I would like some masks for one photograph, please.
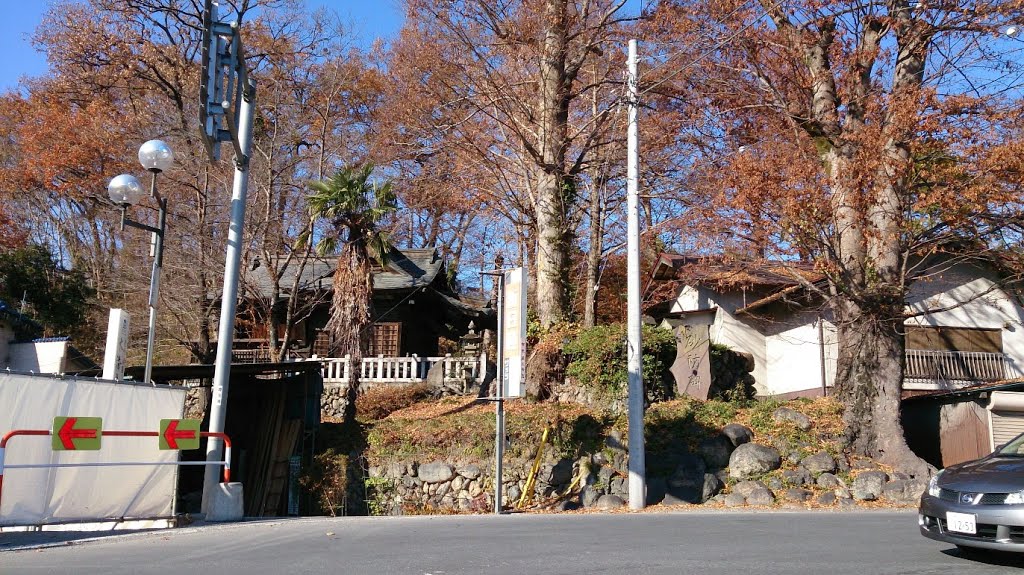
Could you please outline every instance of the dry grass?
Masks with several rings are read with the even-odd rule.
[[[391,414],[416,404],[430,397],[432,388],[426,384],[409,385],[411,386],[373,388],[365,391],[358,396],[356,403],[358,418],[365,421],[375,421],[386,418]]]

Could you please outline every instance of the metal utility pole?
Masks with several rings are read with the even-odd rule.
[[[144,377],[144,382],[153,382],[151,378],[155,343],[155,335],[160,281],[162,272],[162,266],[167,205],[166,199],[159,197],[156,190],[156,173],[154,171],[151,182],[151,195],[159,200],[158,231],[153,231],[153,238],[154,258],[151,275],[149,299],[149,315],[147,349]]]
[[[504,381],[505,373],[503,367],[503,355],[504,334],[503,330],[504,302],[504,292],[505,276],[503,271],[497,276],[498,284],[497,307],[498,311],[497,328],[498,337],[497,350],[497,364],[495,384],[495,420],[496,424],[495,437],[495,475],[494,498],[494,514],[502,514],[503,467],[503,462],[505,438],[504,423]]]
[[[235,166],[231,204],[231,215],[227,243],[225,268],[211,404],[209,429],[210,433],[223,433],[226,418],[227,397],[232,357],[233,336],[237,302],[239,273],[242,249],[244,219],[245,215],[256,91],[255,83],[247,77],[242,85],[242,90],[237,131]],[[208,499],[219,481],[217,466],[208,465],[205,472],[203,495],[203,512],[208,512]],[[222,461],[222,441],[211,436],[207,443],[207,462]]]
[[[637,42],[634,38],[628,42],[628,77],[627,190],[627,309],[628,425],[628,457],[629,505],[632,510],[644,509],[646,499],[644,426],[644,390],[642,378],[642,355],[640,293],[640,259],[638,197],[638,134]]]

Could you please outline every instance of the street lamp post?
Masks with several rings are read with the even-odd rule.
[[[126,217],[127,207],[140,201],[145,194],[138,179],[130,175],[118,175],[108,185],[108,194],[111,200],[121,208],[121,229],[127,226],[151,232],[153,236],[151,255],[154,259],[152,269],[148,304],[149,308],[149,318],[147,348],[144,381],[151,382],[151,378],[155,338],[156,312],[162,264],[167,202],[158,192],[156,182],[158,174],[170,168],[173,163],[173,154],[169,146],[161,140],[151,140],[144,143],[140,148],[138,155],[141,166],[151,173],[150,194],[157,202],[159,211],[157,227],[151,226],[131,220]]]

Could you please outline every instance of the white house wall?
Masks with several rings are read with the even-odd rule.
[[[64,373],[66,361],[68,343],[64,341],[52,341],[48,342],[18,343],[9,345],[10,359],[9,366],[11,370],[36,373]]]
[[[788,327],[783,327],[779,332],[765,336],[767,374],[765,390],[758,389],[764,395],[780,395],[810,390],[820,390],[822,386],[822,349],[825,354],[825,385],[830,387],[834,383],[836,370],[836,358],[837,348],[835,326],[822,318],[822,330],[819,334],[817,313],[811,311],[796,314],[786,321]]]
[[[978,272],[968,275],[969,266],[961,266],[961,269],[954,269],[933,280],[926,282],[918,282],[910,289],[908,310],[918,312],[955,306],[950,310],[937,311],[907,319],[906,325],[993,329],[1001,329],[1003,350],[1009,361],[1007,378],[1024,377],[1024,311],[1016,300],[987,277],[978,277]],[[957,302],[966,302],[961,305],[956,306]]]
[[[786,324],[767,323],[762,326],[757,320],[748,316],[735,316],[735,310],[745,306],[754,298],[740,291],[721,293],[702,287],[685,286],[681,291],[671,311],[681,312],[718,307],[710,333],[712,341],[752,355],[755,362],[755,387],[759,395],[779,395],[821,389],[821,361],[816,311],[809,311],[776,318]],[[1009,361],[1007,377],[1024,377],[1024,310],[1015,297],[996,287],[991,273],[971,265],[962,264],[913,283],[908,294],[908,310],[917,312],[952,307],[948,310],[932,312],[906,320],[906,325],[1001,329],[1003,350]],[[838,349],[835,325],[827,318],[823,320],[826,385],[831,388],[835,384]]]
[[[712,342],[724,345],[736,351],[744,352],[752,355],[755,367],[752,373],[755,380],[755,388],[758,394],[764,394],[767,390],[766,382],[768,376],[766,358],[765,337],[757,328],[738,320],[734,314],[735,310],[741,308],[746,304],[742,293],[718,293],[702,287],[684,286],[670,311],[677,312],[695,311],[701,309],[718,308],[714,321],[710,328],[710,338]]]

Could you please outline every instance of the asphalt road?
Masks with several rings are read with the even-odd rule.
[[[198,527],[104,538],[51,548],[0,552],[0,573],[75,573],[232,574],[311,573],[444,575],[488,573],[526,575],[571,574],[803,574],[1004,574],[1024,565],[1016,556],[990,553],[962,558],[956,548],[920,537],[914,512],[817,513],[785,512],[737,513],[686,512],[673,513],[558,515],[460,516],[380,518],[299,519]],[[2,534],[0,539],[22,535]]]

